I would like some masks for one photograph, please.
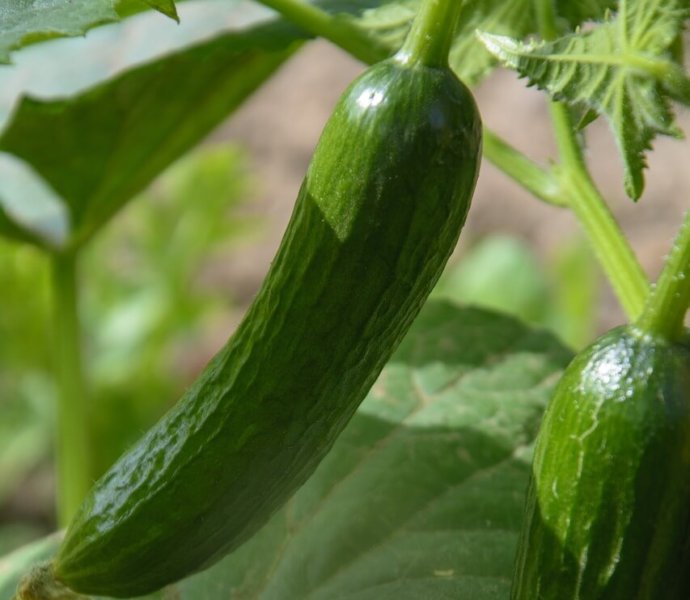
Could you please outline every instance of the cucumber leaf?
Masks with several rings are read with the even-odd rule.
[[[609,122],[624,163],[625,191],[635,201],[641,196],[644,186],[643,170],[646,166],[645,154],[657,134],[680,137],[670,106],[671,98],[690,105],[690,81],[674,56],[673,49],[687,15],[679,0],[621,0],[617,13],[610,16],[606,22],[588,31],[581,31],[550,42],[523,43],[487,29],[478,36],[489,51],[506,65],[529,79],[529,83],[547,91],[552,97],[605,116]]]
[[[125,204],[176,159],[196,144],[232,112],[296,50],[304,34],[286,22],[271,22],[225,33],[213,39],[173,52],[131,69],[105,82],[63,99],[42,99],[30,96],[22,97],[0,137],[0,149],[21,159],[34,170],[59,197],[66,210],[69,229],[61,244],[77,245],[86,241]],[[12,198],[0,188],[6,214],[8,203],[19,206],[31,194],[26,190],[14,190]],[[11,225],[7,224],[0,231],[13,236]]]
[[[255,537],[212,568],[168,588],[166,596],[187,600],[216,600],[221,597],[251,600],[335,600],[442,600],[504,600],[508,596],[513,559],[530,467],[531,447],[544,406],[570,354],[550,334],[535,330],[510,317],[478,309],[462,308],[447,302],[429,302],[354,418],[314,475]],[[38,557],[19,562],[16,552],[12,563],[0,563],[0,597],[13,589],[21,571]],[[55,551],[57,541],[43,547],[43,558]]]
[[[132,0],[71,0],[67,3],[63,0],[28,0],[20,2],[16,0],[0,0],[0,63],[9,63],[11,51],[30,44],[58,37],[68,37],[83,36],[89,29],[118,20],[121,12],[128,13],[140,11],[150,7],[179,22],[174,0],[135,0],[138,6],[132,7]]]
[[[30,0],[19,2],[15,0],[0,0],[0,59],[0,63],[9,63],[9,54],[11,50],[33,42],[60,36],[83,36],[91,27],[116,20],[117,14],[113,8],[113,0],[73,0],[69,2],[62,0]]]

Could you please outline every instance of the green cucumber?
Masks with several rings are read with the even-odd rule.
[[[73,521],[51,569],[58,582],[78,592],[120,597],[142,595],[211,565],[253,535],[315,470],[355,411],[423,305],[456,244],[469,207],[478,172],[481,146],[481,123],[472,95],[447,66],[447,50],[435,45],[428,56],[444,59],[424,61],[407,46],[391,59],[371,67],[350,86],[337,105],[321,136],[280,248],[261,289],[235,334],[176,406],[95,485]],[[445,1],[447,15],[457,13],[457,3]]]
[[[566,370],[547,409],[537,441],[522,536],[520,540],[511,600],[688,600],[690,594],[690,350],[683,345],[643,331],[635,326],[626,326],[607,333],[575,358]]]

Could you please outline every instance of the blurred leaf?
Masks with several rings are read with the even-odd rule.
[[[578,351],[591,342],[596,334],[597,310],[601,287],[601,272],[588,241],[581,236],[574,239],[565,241],[552,255],[548,268],[549,277],[551,281],[551,297],[548,303],[550,309],[546,315],[545,323],[553,329],[565,343]]]
[[[501,235],[491,235],[481,240],[467,251],[457,263],[449,266],[433,292],[433,297],[450,299],[456,302],[494,309],[514,316],[534,325],[547,327],[572,348],[581,348],[592,340],[596,332],[597,306],[601,284],[599,268],[586,241],[582,238],[566,239],[550,253],[549,260],[543,264],[529,245],[518,239]]]
[[[537,332],[510,318],[481,310],[460,308],[447,303],[430,302],[361,407],[316,473],[255,537],[213,568],[168,589],[169,596],[185,600],[217,600],[222,597],[255,600],[309,599],[314,600],[438,600],[455,597],[460,600],[504,600],[508,595],[515,545],[521,519],[532,444],[544,406],[563,366],[571,356],[551,336]],[[0,580],[0,590],[9,588],[18,578],[17,559]]]
[[[14,62],[11,68],[0,68],[0,123],[4,126],[23,94],[44,99],[63,99],[79,94],[128,70],[154,61],[190,46],[206,42],[231,30],[247,29],[267,20],[271,13],[259,5],[253,5],[237,0],[196,0],[180,5],[182,21],[180,25],[151,11],[90,31],[87,37],[56,39],[26,48],[13,57]],[[147,8],[142,0],[131,0],[137,5]]]
[[[228,34],[137,68],[71,99],[47,101],[24,97],[0,139],[0,149],[19,156],[33,167],[63,199],[69,210],[72,229],[69,243],[79,244],[91,237],[105,222],[174,160],[197,143],[229,114],[295,50],[295,28],[281,23],[271,23],[240,32]]]
[[[62,0],[27,0],[20,2],[13,0],[0,0],[0,63],[8,63],[11,51],[33,43],[58,37],[82,36],[91,28],[118,20],[120,15],[142,10],[148,5],[174,20],[179,21],[173,0],[139,0],[135,2],[128,0],[71,0],[67,3]],[[128,9],[121,9],[122,4],[128,5]],[[131,4],[140,4],[135,9]]]
[[[54,395],[48,371],[50,363],[48,348],[48,273],[46,260],[32,247],[0,242],[0,288],[2,295],[0,314],[0,504],[50,452],[52,440],[53,406]]]
[[[176,163],[99,237],[89,249],[82,266],[86,292],[83,305],[84,322],[90,334],[89,369],[96,387],[94,418],[95,435],[99,441],[94,458],[98,474],[109,466],[138,436],[141,431],[151,425],[190,382],[202,364],[197,347],[227,314],[231,296],[213,272],[214,256],[222,264],[226,263],[228,253],[254,229],[254,221],[239,212],[250,196],[250,182],[244,156],[236,147],[229,145],[203,146]]]
[[[20,2],[16,0],[0,0],[0,62],[8,63],[10,51],[28,43],[59,36],[82,36],[90,28],[116,19],[117,15],[113,9],[113,0],[72,0],[68,2],[61,0],[27,0]]]
[[[52,437],[52,410],[50,405],[45,404],[53,398],[39,397],[30,398],[23,394],[16,396],[5,396],[0,402],[0,469],[0,503],[8,496],[28,473],[45,457],[51,447]],[[30,387],[22,391],[33,391],[30,381],[24,381]],[[0,390],[6,387],[0,381]]]
[[[32,524],[21,523],[6,525],[0,525],[0,556],[7,554],[22,546],[26,545],[33,541],[44,537],[46,533],[43,529]],[[0,566],[0,580],[2,578]]]
[[[434,291],[434,296],[448,298],[462,304],[472,304],[500,311],[530,322],[539,323],[548,305],[547,291],[548,283],[543,269],[530,247],[516,238],[499,235],[493,235],[485,238],[478,243],[455,265],[446,272]]]

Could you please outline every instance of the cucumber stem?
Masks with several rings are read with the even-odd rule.
[[[639,318],[649,291],[649,282],[630,244],[593,181],[586,164],[580,143],[577,138],[575,125],[568,106],[558,101],[549,101],[549,107],[560,158],[564,186],[571,198],[569,206],[588,235],[596,255],[628,318],[633,321]],[[541,36],[547,40],[554,39],[558,34],[553,0],[538,0],[535,5]]]
[[[656,284],[653,288],[641,316],[637,321],[636,326],[645,333],[658,336],[671,341],[679,339],[683,333],[683,325],[685,314],[690,303],[690,211],[688,211],[668,257]]]
[[[486,127],[483,129],[483,150],[486,159],[528,191],[540,199],[552,205],[563,207],[568,206],[569,199],[565,195],[560,182],[553,172],[542,167]]]
[[[417,63],[429,67],[448,67],[448,57],[456,29],[462,5],[461,0],[425,0],[422,4],[402,47],[395,57],[404,64]]]
[[[58,523],[62,528],[69,523],[90,487],[90,473],[86,391],[82,368],[82,358],[77,296],[77,263],[75,253],[53,254],[53,273],[52,282],[53,288],[54,352],[55,369],[58,386],[57,469],[57,503]]]
[[[640,316],[649,292],[648,280],[638,261],[630,244],[593,181],[585,163],[581,148],[575,134],[573,119],[567,106],[559,102],[550,102],[550,110],[562,164],[564,187],[571,192],[570,208],[588,235],[595,253],[625,313],[630,320],[635,320]]]

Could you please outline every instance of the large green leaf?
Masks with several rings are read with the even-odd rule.
[[[9,62],[9,54],[11,50],[31,42],[58,36],[75,36],[82,35],[91,27],[117,19],[117,15],[113,8],[113,0],[75,0],[68,2],[61,0],[27,0],[20,2],[16,0],[0,0],[0,63]]]
[[[656,134],[679,135],[669,105],[670,97],[690,105],[690,82],[674,54],[674,45],[682,29],[686,12],[682,9],[680,0],[621,0],[618,11],[604,23],[592,29],[566,36],[552,42],[523,43],[488,29],[492,33],[481,33],[480,38],[492,54],[556,98],[581,106],[606,116],[610,123],[625,166],[625,190],[632,199],[639,199],[644,187],[645,154]]]
[[[507,599],[514,552],[529,471],[529,457],[543,407],[569,355],[550,334],[530,328],[509,317],[477,309],[460,308],[447,302],[429,302],[398,351],[384,370],[363,405],[315,474],[254,538],[216,566],[174,586],[168,594],[181,600],[217,600],[224,597],[251,600],[420,600],[478,600]],[[16,567],[0,576],[0,591],[12,588],[18,577]]]
[[[130,14],[151,7],[173,19],[178,19],[174,0],[71,0],[67,2],[63,0],[0,0],[0,63],[8,63],[11,51],[36,42],[57,37],[69,37],[85,35],[86,31],[96,26],[118,20],[118,13]]]
[[[20,102],[0,139],[0,149],[18,156],[31,166],[63,200],[68,209],[70,227],[68,243],[80,243],[91,237],[108,219],[173,161],[197,143],[244,101],[298,46],[303,34],[285,22],[275,22],[224,34],[217,38],[177,52],[138,67],[75,96],[60,100],[44,100],[26,97]]]

